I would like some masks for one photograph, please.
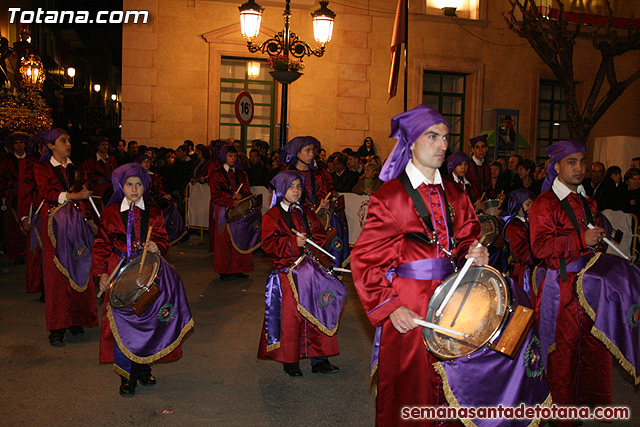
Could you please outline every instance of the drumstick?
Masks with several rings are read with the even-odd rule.
[[[338,272],[351,273],[353,272],[349,269],[346,269],[338,267],[333,267],[333,270]]]
[[[325,198],[324,198],[320,204],[321,205],[330,197],[331,193],[328,193]],[[315,212],[316,214],[320,211],[321,207],[319,205]]]
[[[604,237],[601,239],[610,247],[615,251],[621,256],[628,261],[630,260],[628,256],[627,256],[611,241],[608,238]],[[594,229],[595,227],[591,224],[590,223],[586,226],[590,229]]]
[[[119,262],[108,278],[107,281],[109,283],[112,281],[115,275],[119,269],[121,265],[124,260],[124,256],[123,258],[122,256]],[[97,298],[99,298],[105,293],[101,289],[97,295]]]
[[[43,199],[40,204],[34,215],[38,215],[38,214],[42,207],[44,203],[44,199]]]
[[[443,327],[417,318],[413,318],[414,322],[419,325],[437,331],[466,338],[470,335],[449,328]]]
[[[460,271],[448,293],[446,295],[443,301],[440,305],[436,312],[436,316],[440,316],[444,308],[448,302],[459,285],[474,261],[474,257],[468,258],[462,269]],[[476,247],[480,247],[483,245],[479,243]]]
[[[246,197],[243,199],[238,200],[238,203],[241,203],[255,196],[252,195],[250,196]]]
[[[486,192],[483,192],[483,193],[478,201],[478,203],[481,203],[483,200],[486,194]]]
[[[291,230],[297,235],[297,236],[306,238],[305,239],[305,241],[323,253],[331,258],[331,259],[336,260],[336,257],[332,255],[320,246],[316,244],[310,239],[309,239],[303,234],[299,232],[294,229]]]
[[[239,186],[234,194],[234,195],[239,193],[242,187],[243,187],[243,183],[241,183],[240,186]]]
[[[143,252],[138,275],[140,276],[142,272],[142,270],[144,266],[145,261],[148,250],[148,244],[149,244],[153,227],[150,226],[148,230],[148,231]]]
[[[30,203],[30,208],[28,220],[28,223],[31,224],[32,213],[33,209],[33,202]]]
[[[90,195],[89,200],[96,214],[99,219],[101,218],[100,214],[91,196]],[[86,190],[86,186],[83,186],[83,189]]]

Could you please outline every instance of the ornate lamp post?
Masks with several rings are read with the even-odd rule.
[[[320,1],[320,8],[312,13],[313,20],[314,38],[321,47],[313,49],[290,30],[290,21],[291,15],[290,0],[286,0],[286,6],[283,14],[284,18],[284,29],[272,38],[265,41],[259,45],[252,43],[252,39],[256,38],[259,34],[261,20],[263,8],[253,0],[249,0],[239,7],[240,13],[242,35],[247,39],[247,47],[251,53],[257,52],[266,53],[270,56],[282,55],[287,59],[291,57],[300,59],[304,57],[313,55],[319,57],[324,56],[325,44],[331,41],[334,19],[336,14],[327,8],[328,1]],[[287,70],[279,73],[272,73],[275,79],[281,83],[281,108],[279,142],[280,148],[287,143],[287,125],[288,85],[297,79],[301,74],[294,71]]]

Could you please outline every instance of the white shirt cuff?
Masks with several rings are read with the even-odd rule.
[[[67,197],[68,193],[66,192],[61,192],[58,197],[58,204],[62,204],[66,202],[68,200]]]

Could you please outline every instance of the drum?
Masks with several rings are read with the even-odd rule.
[[[518,351],[533,321],[533,310],[519,306],[517,309],[511,306],[512,297],[509,283],[499,271],[490,266],[472,266],[468,271],[439,316],[436,313],[459,273],[452,274],[437,288],[429,303],[425,321],[466,334],[465,338],[427,328],[423,328],[423,338],[428,350],[441,359],[451,359],[467,355],[486,345],[511,357]],[[512,316],[511,312],[524,313]]]
[[[227,222],[233,222],[244,218],[250,215],[253,211],[257,209],[261,209],[263,200],[262,199],[262,193],[257,195],[253,195],[241,200],[237,206],[227,209],[225,213],[225,218]]]
[[[161,292],[156,283],[160,269],[161,261],[159,255],[155,254],[147,253],[144,265],[140,271],[140,264],[142,260],[142,255],[135,257],[127,264],[121,267],[116,274],[112,282],[109,297],[109,301],[112,307],[117,308],[132,307],[135,313],[139,316],[157,299]]]
[[[499,216],[500,199],[489,199],[484,202],[485,207],[484,212],[485,214],[497,217]]]
[[[506,243],[506,241],[502,233],[504,222],[501,218],[489,215],[477,215],[481,225],[480,236],[480,242],[485,245],[491,245],[499,249],[502,249]]]

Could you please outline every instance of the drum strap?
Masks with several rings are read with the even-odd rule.
[[[150,217],[149,212],[149,208],[142,210],[140,210],[141,214],[140,235],[140,240],[145,240],[146,236],[148,230]],[[128,214],[128,210],[120,212],[123,221],[124,229],[127,230]],[[116,235],[118,239],[122,241],[126,246],[126,231],[124,234],[120,233]]]
[[[412,199],[415,207],[420,217],[424,223],[428,231],[432,234],[433,238],[429,238],[429,236],[423,233],[410,233],[406,236],[430,244],[437,243],[437,230],[434,229],[432,224],[429,212],[422,197],[417,189],[414,189],[405,171],[398,177],[398,179],[403,185],[405,189]],[[451,211],[446,194],[443,187],[442,192],[445,208],[447,225],[449,230],[453,235],[453,228]],[[450,245],[453,249],[457,244],[455,237],[450,237]]]

